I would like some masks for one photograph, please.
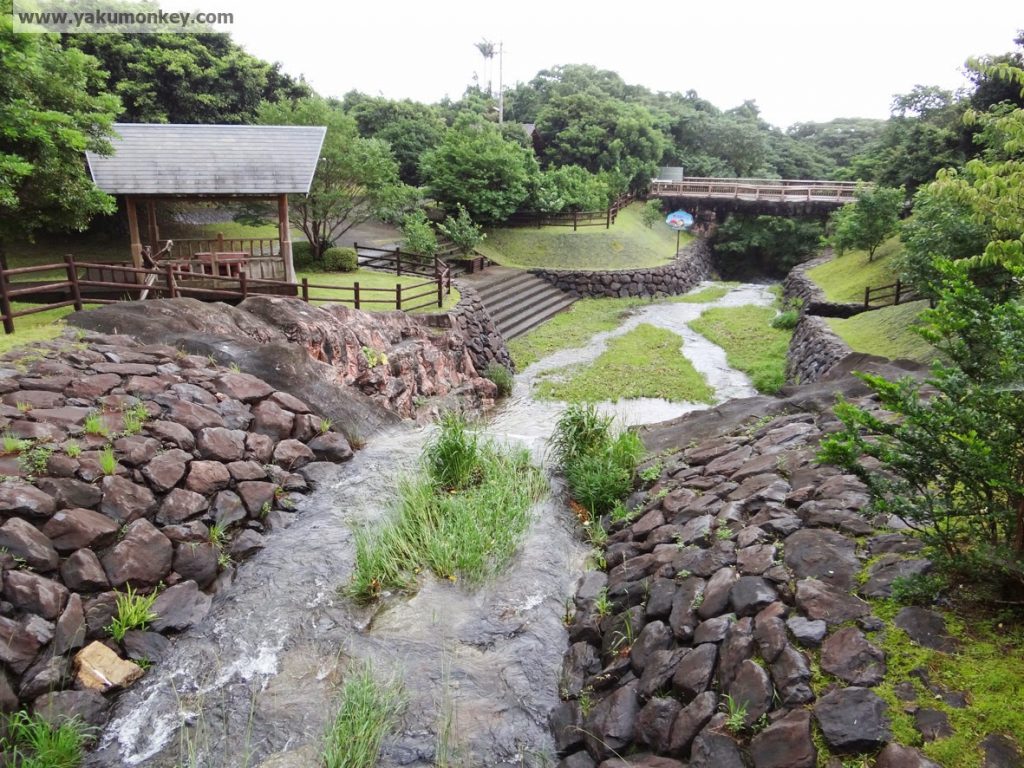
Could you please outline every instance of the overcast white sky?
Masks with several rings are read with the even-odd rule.
[[[727,0],[692,2],[541,0],[479,0],[475,2],[384,0],[360,0],[329,3],[318,0],[205,0],[201,3],[172,0],[160,3],[165,8],[201,6],[202,10],[233,10],[237,16],[231,34],[253,54],[282,63],[286,72],[304,75],[321,94],[339,97],[349,90],[433,102],[447,94],[457,99],[484,62],[473,44],[485,38],[505,43],[504,78],[506,85],[532,78],[540,69],[563,63],[588,63],[618,72],[627,81],[658,90],[694,90],[720,108],[728,108],[754,98],[768,121],[783,128],[797,121],[821,121],[843,116],[887,117],[892,94],[909,91],[916,83],[956,88],[965,84],[960,70],[967,56],[1011,51],[1016,31],[1024,27],[1024,3],[1007,0],[845,0]]]

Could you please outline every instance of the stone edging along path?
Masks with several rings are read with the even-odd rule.
[[[203,619],[220,584],[230,583],[232,565],[262,548],[266,533],[290,522],[297,499],[310,488],[304,475],[320,462],[346,461],[353,455],[347,439],[300,400],[256,377],[217,365],[213,360],[161,345],[145,346],[130,337],[85,334],[75,342],[68,338],[14,350],[0,358],[0,422],[5,440],[0,469],[0,713],[27,706],[50,720],[75,715],[88,725],[102,725],[109,702],[104,695],[130,684],[144,673],[140,664],[159,661],[172,635]],[[141,593],[159,590],[149,628],[130,630],[119,644],[106,631],[117,614],[117,597],[130,587]]]
[[[534,269],[530,272],[549,282],[561,290],[578,297],[613,297],[675,295],[687,292],[707,277],[711,270],[712,260],[711,247],[706,239],[697,238],[680,251],[672,262],[662,266],[638,269],[581,271]]]
[[[813,727],[833,754],[876,753],[874,768],[938,768],[915,748],[893,742],[888,702],[874,691],[886,675],[887,658],[878,644],[884,632],[905,632],[911,642],[943,653],[956,651],[940,614],[919,607],[901,608],[891,626],[874,615],[869,599],[888,597],[895,578],[928,571],[931,563],[919,554],[921,543],[896,531],[879,529],[861,513],[869,498],[859,480],[813,460],[819,439],[839,426],[834,414],[810,395],[805,403],[810,410],[752,422],[746,428],[702,413],[691,419],[698,433],[705,421],[724,434],[663,453],[666,466],[635,521],[613,525],[604,552],[606,567],[585,574],[575,596],[561,683],[562,702],[551,717],[561,768],[815,768],[819,758]],[[695,433],[685,418],[656,428],[654,444],[682,444]],[[933,697],[967,702],[964,693],[926,684],[929,692],[900,706],[934,707]],[[858,405],[878,408],[870,395],[850,398]],[[1003,740],[1012,734],[990,734],[989,739]]]

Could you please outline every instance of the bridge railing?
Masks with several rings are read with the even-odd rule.
[[[671,195],[685,197],[702,197],[790,202],[808,201],[847,202],[854,200],[857,189],[863,185],[858,182],[845,182],[806,180],[786,180],[774,179],[685,177],[678,181],[652,180],[650,194],[655,195]]]

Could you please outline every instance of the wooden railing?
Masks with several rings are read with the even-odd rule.
[[[398,310],[413,311],[433,306],[442,307],[445,297],[451,293],[451,270],[442,262],[437,272],[428,279],[411,285],[396,284],[394,288],[363,288],[357,280],[350,286],[337,286],[311,282],[305,278],[299,283],[249,277],[244,268],[235,274],[201,274],[184,268],[182,262],[161,262],[157,268],[141,268],[126,264],[109,264],[77,261],[69,254],[63,262],[4,270],[0,270],[0,319],[7,334],[15,333],[14,319],[54,309],[72,306],[80,311],[84,304],[109,304],[145,298],[174,298],[188,295],[203,300],[240,300],[259,294],[298,296],[305,301],[344,302],[360,309],[367,305],[389,305]],[[10,281],[11,277],[46,273],[63,269],[66,279],[20,286]],[[56,301],[43,302],[15,311],[12,306],[12,300],[42,299],[47,294],[56,294],[66,297]],[[311,289],[322,295],[311,295]],[[113,293],[120,298],[108,298]]]
[[[750,201],[805,202],[821,202],[843,204],[854,201],[857,189],[864,186],[859,182],[847,182],[804,180],[787,180],[744,178],[713,178],[685,177],[679,181],[652,180],[650,190],[651,196],[664,196],[745,200]]]
[[[607,229],[615,223],[618,213],[635,198],[631,195],[624,195],[613,202],[607,209],[599,211],[593,211],[550,213],[535,211],[524,211],[515,213],[503,223],[507,226],[534,226],[538,228],[545,226],[573,226],[573,231],[577,231],[579,227],[596,226],[603,226]]]
[[[902,302],[918,300],[920,297],[914,290],[897,279],[895,283],[876,287],[865,286],[864,295],[864,308],[868,309],[892,305],[898,305]]]
[[[465,257],[458,255],[458,249],[449,248],[434,256],[426,256],[403,251],[399,248],[386,249],[352,243],[356,251],[360,266],[401,275],[413,274],[430,277],[446,272],[450,277],[462,274],[478,272],[485,268],[489,262],[483,255],[474,251],[471,256]]]
[[[280,238],[225,238],[221,233],[213,238],[172,240],[171,259],[192,260],[196,253],[244,252],[251,257],[267,257],[274,256],[280,253]]]

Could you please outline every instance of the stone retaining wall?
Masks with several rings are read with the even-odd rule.
[[[463,283],[459,283],[458,287],[461,297],[455,308],[446,314],[427,316],[426,322],[432,326],[451,328],[459,333],[463,338],[468,352],[478,372],[482,374],[491,363],[497,363],[514,372],[515,368],[504,338],[498,329],[475,289]]]
[[[89,726],[102,725],[108,703],[104,695],[135,680],[167,650],[168,637],[203,619],[211,604],[210,592],[229,577],[233,564],[260,550],[273,527],[287,525],[319,464],[349,460],[353,453],[346,438],[304,402],[254,376],[218,365],[211,357],[192,355],[167,345],[143,345],[131,337],[84,334],[80,340],[71,338],[15,349],[0,358],[0,426],[5,436],[0,464],[0,714],[27,705],[45,717],[77,716]],[[142,594],[158,591],[149,626],[133,628],[117,641],[109,629],[128,588]]]
[[[830,329],[825,319],[805,312],[801,317],[794,331],[787,354],[786,377],[788,383],[809,383],[817,381],[837,363],[852,352],[851,348]]]
[[[709,243],[704,239],[696,239],[679,252],[676,258],[669,264],[657,267],[627,270],[609,270],[587,271],[534,269],[530,271],[563,291],[577,297],[613,297],[675,295],[686,293],[707,277],[712,269],[712,255]]]
[[[828,301],[823,290],[805,273],[809,270],[832,260],[834,255],[831,249],[826,249],[822,256],[794,267],[788,274],[783,283],[783,295],[785,299],[799,298],[803,303],[803,311],[813,315],[833,317],[849,317],[866,311],[861,303],[838,303]]]

